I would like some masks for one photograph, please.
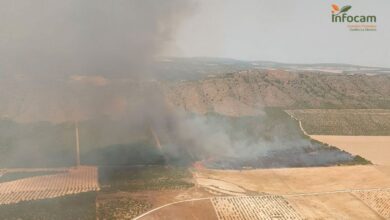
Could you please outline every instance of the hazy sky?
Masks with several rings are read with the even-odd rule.
[[[298,0],[198,0],[198,7],[195,13],[183,22],[176,36],[175,46],[168,54],[178,56],[202,56],[225,57],[249,60],[263,60],[298,63],[307,63],[330,62],[390,67],[390,1],[386,0],[366,1],[367,0],[345,1]],[[331,23],[331,6],[334,2],[341,6],[348,4],[352,6],[349,15],[377,15],[377,31],[371,32],[354,32],[349,30],[346,23]]]

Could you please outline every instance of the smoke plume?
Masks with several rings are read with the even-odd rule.
[[[0,2],[0,75],[2,79],[0,102],[5,103],[0,110],[1,116],[8,115],[23,121],[39,120],[64,121],[80,117],[88,118],[97,114],[117,113],[123,111],[128,104],[129,97],[147,99],[149,95],[134,87],[138,86],[134,81],[144,81],[152,78],[153,61],[159,56],[163,54],[164,49],[174,38],[175,30],[182,20],[192,13],[195,5],[189,0],[119,0],[115,1],[97,0],[87,0],[51,1],[43,0],[31,1],[27,0],[19,1],[5,0]]]
[[[72,122],[80,120],[80,142],[82,154],[89,154],[88,150],[100,150],[108,146],[114,146],[122,152],[124,144],[143,139],[153,139],[162,145],[161,150],[168,161],[174,158],[188,162],[209,157],[224,158],[232,157],[256,160],[256,157],[266,157],[271,150],[281,152],[285,150],[304,151],[303,145],[313,148],[307,140],[303,141],[296,135],[290,139],[280,136],[284,134],[278,127],[262,126],[259,120],[260,128],[251,130],[258,134],[262,134],[261,138],[254,138],[253,134],[242,132],[246,125],[233,126],[224,119],[206,119],[195,116],[190,117],[185,113],[175,110],[167,103],[159,82],[152,79],[155,75],[153,64],[155,60],[174,39],[174,33],[181,21],[195,11],[197,5],[190,0],[34,0],[0,0],[0,162],[14,166],[32,165],[47,166],[56,162],[58,166],[70,164],[66,158],[73,158],[74,135]],[[133,150],[132,158],[137,160],[137,155]]]
[[[14,157],[8,155],[8,161],[30,158],[43,159],[32,152],[39,151],[39,146],[54,145],[53,148],[63,148],[71,142],[63,140],[72,137],[68,135],[70,127],[68,122],[93,120],[97,127],[88,133],[91,137],[80,137],[82,144],[93,138],[101,141],[99,145],[107,145],[130,142],[133,137],[142,138],[150,127],[169,132],[175,120],[171,109],[165,102],[160,86],[153,79],[153,63],[173,40],[175,31],[180,22],[192,13],[196,5],[190,0],[118,0],[114,1],[98,0],[80,0],[57,1],[39,0],[33,1],[25,0],[21,1],[3,0],[0,4],[0,118],[4,121],[2,129],[4,138],[0,151],[11,152]],[[28,127],[40,127],[46,134],[35,135]],[[58,124],[52,128],[47,124],[37,124],[40,120]],[[63,138],[57,139],[61,132],[55,133],[58,129],[66,130]]]

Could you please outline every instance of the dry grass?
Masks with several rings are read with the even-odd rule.
[[[192,201],[174,204],[161,209],[151,213],[141,218],[141,220],[198,220],[202,219],[206,220],[217,220],[217,217],[210,200],[206,199],[207,200]]]
[[[379,219],[377,220],[384,219],[370,207],[358,199],[350,193],[338,193],[336,194],[328,194],[305,196],[300,196],[290,197],[286,198],[294,205],[292,206],[306,218],[304,219],[361,219],[364,215],[364,219]]]
[[[377,166],[367,166],[357,165],[355,166],[321,167],[301,168],[266,169],[246,170],[242,171],[232,170],[198,170],[200,177],[220,180],[234,184],[249,191],[264,192],[284,195],[298,193],[306,193],[355,189],[386,188],[390,187],[390,176],[379,170]]]
[[[311,135],[310,137],[314,139],[330,145],[335,146],[350,153],[354,155],[359,155],[365,158],[375,164],[384,165],[390,165],[390,136],[343,136],[321,135]]]
[[[390,219],[390,191],[388,190],[379,190],[381,191],[365,192],[355,192],[354,195],[355,195],[366,204],[372,208],[380,214],[383,218],[388,219]]]
[[[197,184],[207,189],[211,192],[217,194],[237,195],[245,195],[245,190],[231,183],[213,179],[204,178],[198,177],[200,178],[196,178],[196,180]]]

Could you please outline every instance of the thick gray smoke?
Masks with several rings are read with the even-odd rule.
[[[60,123],[88,120],[106,121],[107,117],[111,120],[118,122],[110,133],[107,123],[96,122],[105,129],[95,128],[94,138],[101,140],[101,145],[107,144],[124,143],[151,127],[158,127],[165,131],[173,130],[176,119],[166,104],[159,85],[153,81],[153,64],[156,58],[163,54],[164,49],[172,40],[178,24],[193,12],[195,5],[191,0],[117,0],[113,1],[99,0],[69,0],[65,1],[55,0],[24,0],[20,1],[0,0],[0,118],[23,123],[45,121]],[[36,146],[49,144],[41,142],[42,136],[33,135],[29,129],[23,129],[19,126],[7,121],[2,129],[4,138],[2,150],[9,146],[24,146],[34,142]],[[16,147],[11,149],[16,158],[23,153],[23,159],[27,152],[23,150],[18,151]]]
[[[189,0],[118,0],[114,1],[98,0],[73,0],[61,1],[37,0],[33,1],[27,0],[18,1],[8,0],[0,0],[0,50],[1,102],[0,113],[2,117],[7,116],[23,121],[33,121],[46,120],[58,122],[92,117],[109,114],[115,115],[126,111],[133,99],[148,99],[154,92],[137,88],[140,81],[144,81],[153,77],[152,68],[154,59],[162,54],[165,47],[172,41],[176,27],[194,10],[194,3]]]
[[[244,167],[259,168],[314,166],[323,166],[347,162],[352,160],[352,156],[346,152],[342,152],[336,148],[325,146],[318,142],[312,141],[303,135],[297,122],[293,120],[285,113],[279,109],[266,109],[262,114],[257,116],[237,117],[229,117],[211,114],[205,116],[193,115],[189,117],[182,117],[178,126],[177,133],[181,146],[191,146],[188,150],[189,154],[202,161],[205,166],[212,168],[235,169],[240,169]]]
[[[175,111],[166,101],[160,84],[153,80],[153,61],[163,53],[165,47],[172,41],[177,25],[194,11],[196,5],[190,0],[19,0],[0,0],[0,161],[13,166],[34,165],[38,161],[47,161],[38,165],[50,165],[62,158],[61,165],[69,164],[65,157],[73,158],[73,121],[80,121],[80,141],[82,150],[87,155],[89,148],[100,149],[110,146],[129,143],[139,139],[152,139],[151,133],[155,133],[163,144],[163,151],[168,157],[190,161],[209,157],[257,159],[253,156],[266,157],[271,151],[281,151],[290,149],[303,151],[302,145],[311,147],[310,143],[296,135],[289,139],[281,136],[282,131],[259,123],[260,129],[253,128],[254,134],[242,132],[246,125],[233,126],[224,119],[206,119],[195,116],[188,118],[186,113]],[[138,159],[136,151],[131,151],[132,159]],[[111,156],[116,160],[127,153]],[[52,158],[47,158],[52,150]],[[114,146],[121,150],[121,146]]]
[[[0,25],[1,29],[0,42],[0,64],[2,74],[23,75],[33,76],[40,75],[45,75],[47,80],[63,75],[69,76],[78,74],[85,75],[135,76],[143,78],[154,57],[159,54],[166,45],[172,38],[177,25],[193,10],[193,3],[188,0],[118,0],[114,1],[98,0],[70,0],[64,1],[56,0],[52,1],[46,0],[24,0],[18,1],[0,0]]]

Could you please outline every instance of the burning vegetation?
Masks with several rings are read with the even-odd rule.
[[[156,124],[146,125],[140,124],[136,126],[132,123],[109,119],[98,119],[79,122],[81,164],[105,166],[167,165],[189,166],[195,163],[201,166],[210,168],[231,169],[287,167],[324,166],[343,164],[360,163],[355,157],[348,153],[327,145],[311,140],[302,133],[297,122],[289,117],[283,110],[275,108],[266,108],[261,116],[231,117],[214,114],[198,115],[186,113],[177,113]],[[15,167],[22,160],[31,167],[48,166],[58,166],[59,162],[56,158],[62,158],[62,166],[70,166],[76,163],[74,145],[75,141],[74,124],[30,124],[32,128],[39,125],[40,129],[27,129],[15,123],[11,123],[7,130],[10,150],[0,162],[3,167]],[[53,134],[43,140],[36,140],[35,137],[46,131]],[[34,143],[32,139],[38,141],[35,145],[26,146],[22,144],[27,142]],[[27,152],[34,150],[29,157],[18,152]],[[57,146],[54,150],[51,146]]]

